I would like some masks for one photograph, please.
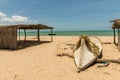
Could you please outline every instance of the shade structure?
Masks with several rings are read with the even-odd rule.
[[[39,35],[40,36],[39,32],[40,34],[39,30],[46,29],[50,29],[52,33],[53,27],[47,26],[48,25],[38,24],[20,24],[18,25],[0,25],[0,36],[1,34],[0,39],[0,43],[4,43],[2,44],[0,44],[0,48],[6,48],[13,49],[17,49],[17,31],[19,28],[19,41],[20,39],[20,29],[23,29],[25,34],[25,38],[24,40],[26,43],[26,30],[37,30],[38,32],[37,31],[38,42],[40,42],[40,41]],[[53,39],[50,40],[52,41]],[[52,38],[52,34],[51,37]],[[12,42],[14,43],[11,43]]]
[[[112,28],[114,33],[114,44],[118,46],[118,47],[120,51],[120,30],[119,32],[120,26],[120,19],[117,19],[109,22],[113,22]],[[116,42],[116,30],[117,28],[118,38],[118,42]]]

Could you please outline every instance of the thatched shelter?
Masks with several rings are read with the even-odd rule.
[[[20,32],[21,28],[23,31],[24,29],[25,39],[24,41],[26,42],[26,30],[37,30],[37,33],[38,43],[40,43],[40,36],[39,38],[40,34],[39,30],[46,29],[50,29],[51,30],[51,34],[54,34],[52,33],[53,27],[51,27],[41,24],[30,24],[24,25],[26,24],[22,24],[20,25],[8,25],[4,26],[6,25],[1,25],[0,28],[0,48],[6,49],[4,48],[9,49],[17,49],[17,30],[19,30],[19,41],[20,39]],[[51,41],[53,41],[53,35],[51,35]]]
[[[113,26],[112,27],[114,34],[114,44],[118,46],[120,49],[120,30],[119,32],[120,26],[120,19],[117,19],[109,22],[113,22]],[[116,41],[116,30],[117,28],[118,38],[118,44]]]

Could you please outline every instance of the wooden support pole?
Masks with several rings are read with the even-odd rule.
[[[114,43],[116,46],[116,41],[115,36],[116,38],[115,29],[113,29],[114,35]]]
[[[119,26],[118,28],[118,44],[119,42]]]
[[[38,36],[40,36],[39,32],[39,28],[38,30],[37,36],[38,38],[38,43],[40,43],[40,37]]]
[[[24,43],[26,43],[26,29],[24,29],[24,34],[25,36]]]
[[[20,28],[19,30],[19,41],[20,39]]]
[[[119,26],[118,29],[118,45],[117,45],[120,52],[120,37]]]
[[[53,29],[51,29],[51,42],[53,42]]]
[[[119,32],[119,27],[118,29],[118,34]]]

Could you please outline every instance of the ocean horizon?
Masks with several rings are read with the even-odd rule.
[[[113,31],[111,30],[96,30],[90,31],[92,30],[88,31],[53,31],[53,33],[57,35],[54,36],[78,36],[83,35],[96,36],[113,36]],[[36,36],[37,35],[37,31],[26,31],[26,35],[29,36]],[[46,36],[51,33],[50,32],[50,31],[40,31],[40,35],[42,36]],[[24,32],[22,30],[20,33],[21,36],[24,36]],[[18,34],[19,36],[19,31]]]

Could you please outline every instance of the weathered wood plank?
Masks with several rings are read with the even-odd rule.
[[[0,48],[5,49],[17,49],[17,29],[15,28],[7,28],[5,27],[3,28],[4,27],[0,28]]]

